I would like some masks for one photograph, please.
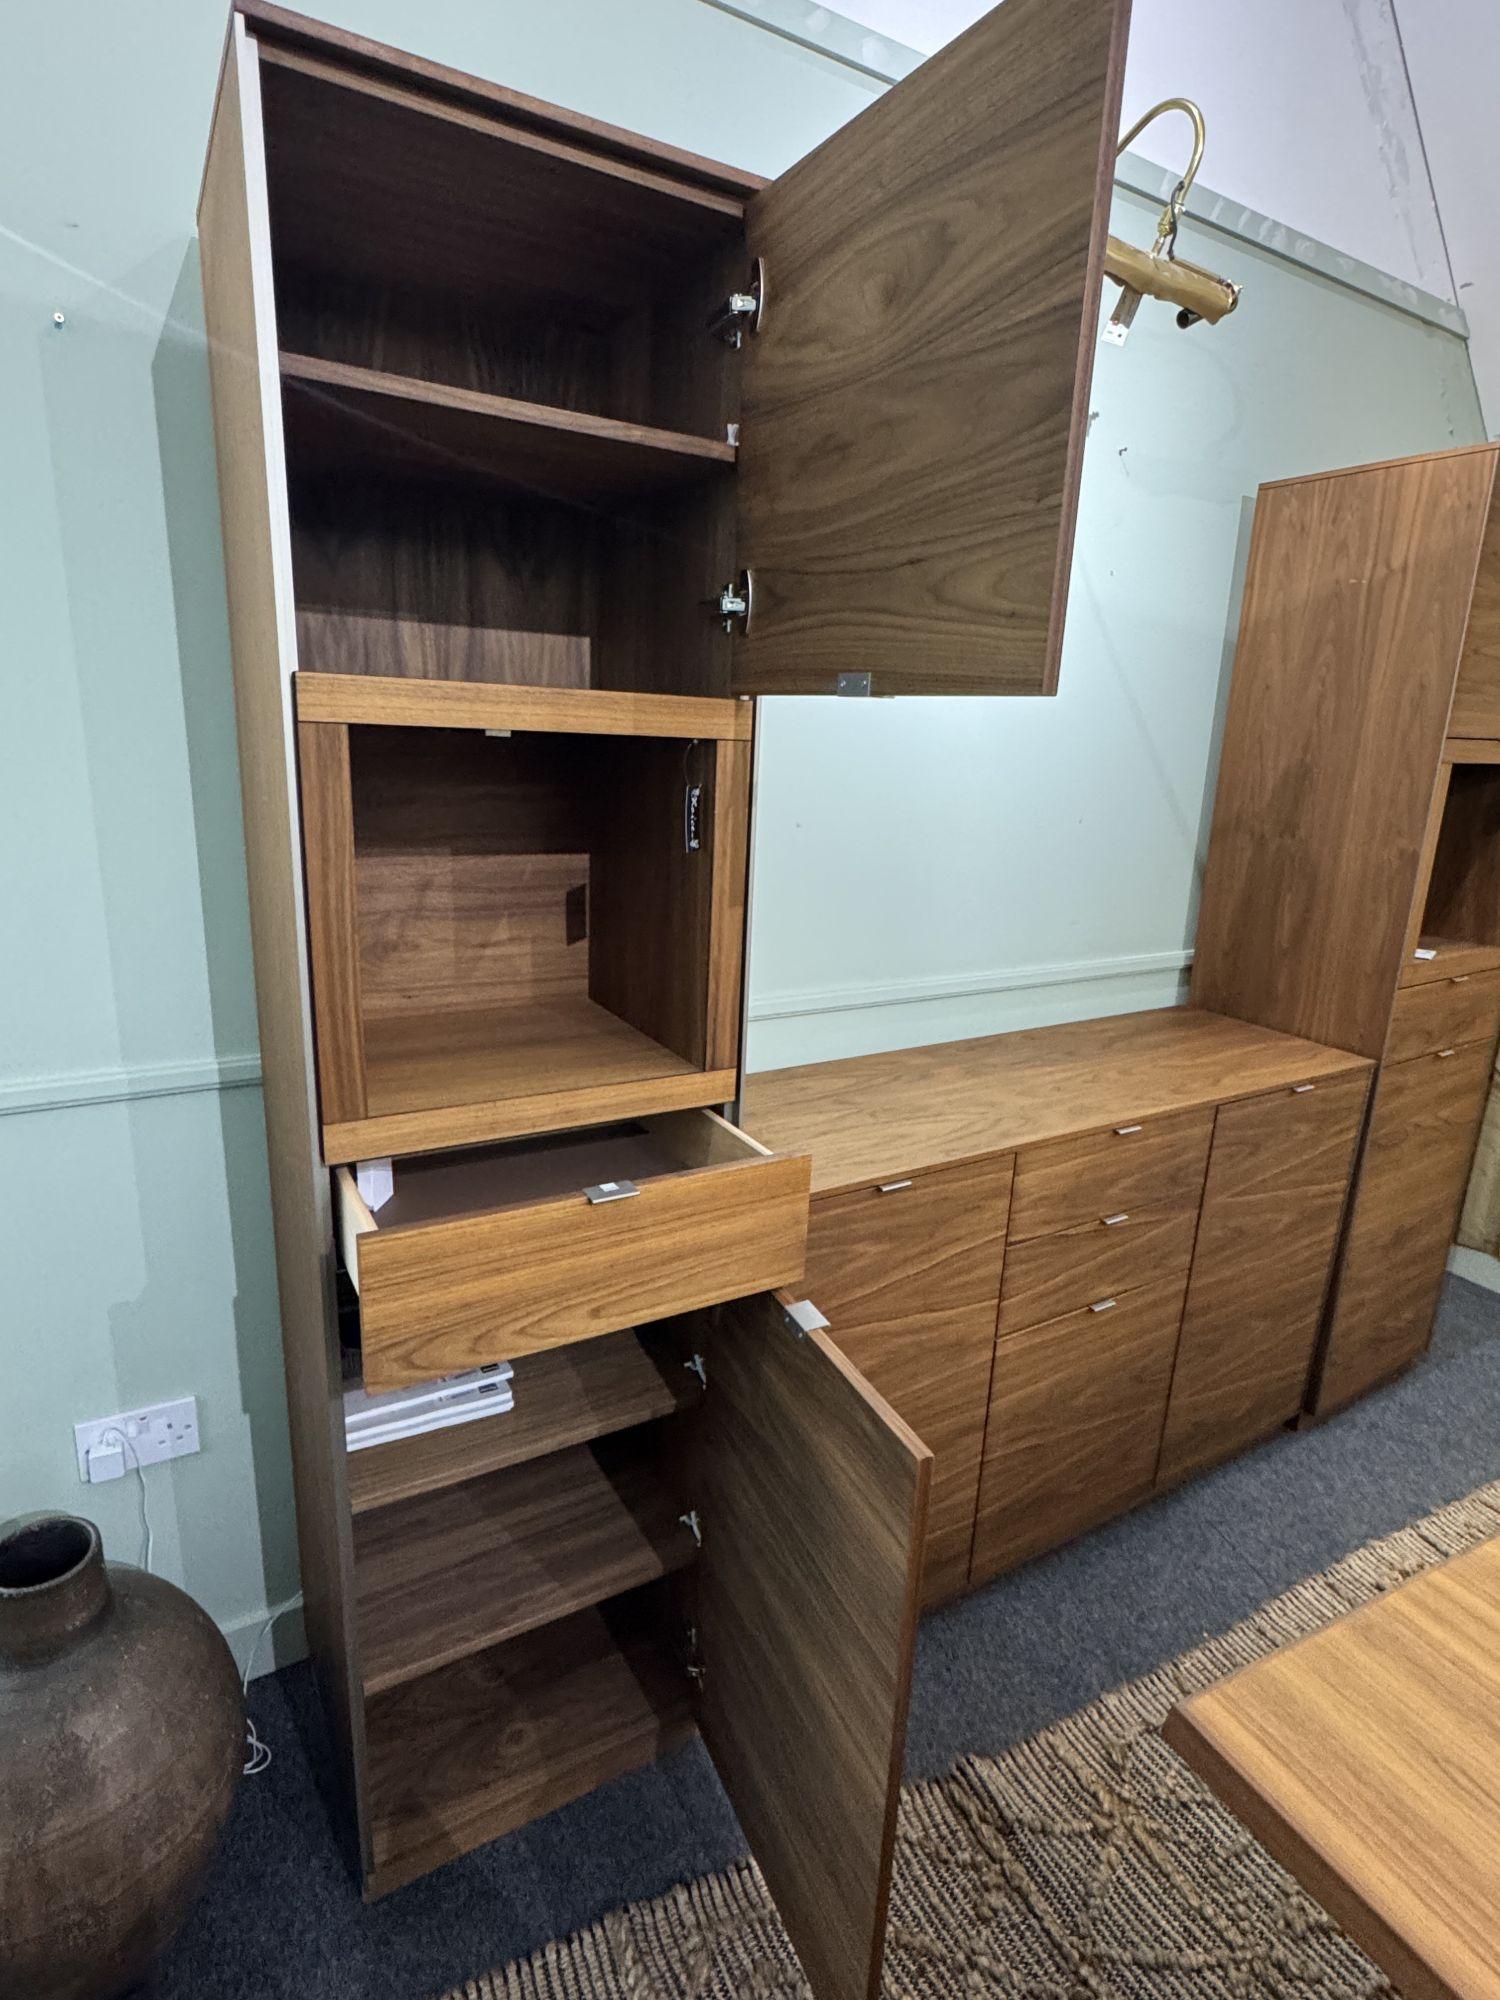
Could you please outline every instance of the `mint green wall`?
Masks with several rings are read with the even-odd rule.
[[[242,1645],[266,1610],[296,1588],[204,352],[193,215],[224,19],[218,0],[159,0],[135,9],[53,0],[0,22],[0,367],[7,440],[0,494],[7,726],[0,738],[0,803],[9,863],[0,886],[0,1336],[7,1427],[0,1457],[0,1512],[78,1506],[99,1519],[112,1554],[137,1550],[135,1481],[85,1490],[74,1476],[71,1424],[136,1401],[197,1392],[204,1452],[148,1475],[158,1566],[193,1590]],[[1125,352],[1101,354],[1063,693],[1055,703],[770,704],[766,726],[753,989],[756,1060],[782,1061],[1152,1000],[1174,984],[1188,926],[1228,602],[1246,497],[1262,476],[1479,437],[1465,354],[1456,339],[1230,240],[1201,238],[1197,253],[1251,283],[1238,321],[1185,337],[1145,311]],[[550,0],[545,8],[467,0],[348,0],[325,11],[340,22],[687,146],[774,173],[860,108],[878,85],[694,0]],[[1103,962],[1110,978],[1037,988],[1035,971]],[[1143,205],[1122,196],[1121,222],[1140,236]]]

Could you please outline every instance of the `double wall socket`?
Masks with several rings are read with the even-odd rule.
[[[141,1407],[74,1425],[79,1477],[86,1484],[119,1478],[129,1470],[196,1453],[200,1449],[196,1397]]]

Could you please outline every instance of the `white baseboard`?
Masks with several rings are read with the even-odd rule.
[[[1484,1252],[1456,1245],[1450,1249],[1447,1268],[1451,1272],[1489,1290],[1500,1293],[1500,1260]]]

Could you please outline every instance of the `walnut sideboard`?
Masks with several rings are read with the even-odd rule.
[[[956,1594],[1272,1433],[1301,1411],[1374,1068],[1368,1059],[1196,1008],[1172,1008],[765,1073],[747,1079],[743,1121],[764,1144],[812,1154],[812,1216],[805,1286],[846,1355],[935,1453],[923,1585],[928,1604]]]

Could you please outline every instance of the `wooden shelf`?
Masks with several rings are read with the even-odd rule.
[[[1500,946],[1479,944],[1424,934],[1419,940],[1419,949],[1436,953],[1431,959],[1409,959],[1403,967],[1399,983],[1403,987],[1422,984],[1446,978],[1465,977],[1482,972],[1500,969]]]
[[[618,1595],[688,1564],[696,1547],[661,1469],[654,1439],[645,1434],[579,1446],[361,1516],[354,1526],[354,1561],[364,1690],[375,1694]]]
[[[352,1509],[356,1515],[451,1486],[671,1414],[690,1405],[701,1392],[697,1376],[658,1342],[647,1344],[635,1330],[626,1331],[520,1358],[514,1363],[515,1408],[499,1416],[349,1454],[348,1470]]]
[[[366,1708],[375,1894],[385,1893],[592,1790],[597,1785],[648,1763],[692,1731],[690,1682],[663,1635],[668,1620],[658,1592],[647,1590],[601,1610],[590,1609],[377,1697]]]
[[[694,482],[735,464],[736,448],[722,441],[379,371],[285,351],[280,357],[289,459],[294,471],[442,473],[446,479],[476,479],[565,500],[598,500],[650,492]]]
[[[735,1072],[701,1070],[582,995],[563,995],[484,1011],[398,1016],[365,1024],[366,1117],[324,1127],[324,1156],[330,1165],[395,1153],[469,1144],[658,1112],[721,1104],[735,1096]]]
[[[501,729],[552,734],[750,741],[752,721],[750,704],[738,700],[646,694],[577,687],[543,687],[300,670],[294,680],[298,721],[454,729]]]

